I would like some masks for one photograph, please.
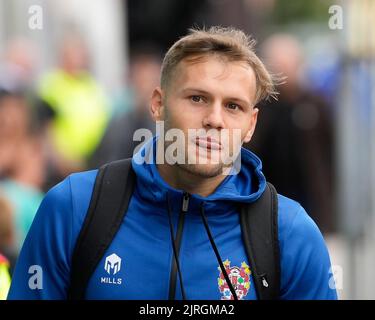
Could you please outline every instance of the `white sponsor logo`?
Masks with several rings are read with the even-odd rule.
[[[120,271],[121,267],[121,258],[114,253],[109,256],[106,257],[105,264],[104,268],[108,274],[112,274],[114,275]]]
[[[122,259],[117,255],[114,253],[106,257],[104,267],[105,271],[110,275],[112,275],[112,277],[103,277],[100,278],[100,282],[104,284],[121,285],[122,283],[122,278],[117,277],[113,277],[116,274],[121,270],[121,263]]]

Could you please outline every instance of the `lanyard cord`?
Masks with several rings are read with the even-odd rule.
[[[224,276],[230,290],[234,299],[234,300],[238,300],[238,298],[236,293],[231,282],[223,264],[223,263],[214,240],[210,231],[206,217],[204,213],[204,206],[202,202],[200,213],[209,239],[212,247],[215,253],[216,257],[221,269],[222,273]]]
[[[172,221],[171,211],[170,206],[170,202],[168,194],[167,195],[167,200],[168,210],[169,226],[171,237],[171,241],[173,250],[173,254],[175,259],[176,264],[179,278],[180,280],[180,284],[182,295],[182,299],[186,301],[186,297],[182,279],[182,275],[181,273],[179,260],[177,251],[176,244],[174,236],[174,231]]]

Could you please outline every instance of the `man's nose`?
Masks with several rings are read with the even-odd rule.
[[[210,104],[203,120],[203,126],[211,128],[220,129],[224,128],[223,110],[222,106],[220,102],[215,102],[211,104]]]

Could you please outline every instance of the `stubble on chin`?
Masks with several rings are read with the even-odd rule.
[[[199,176],[205,178],[211,178],[216,177],[223,174],[223,165],[221,164],[210,165],[202,164],[190,164],[186,163],[184,164],[177,164],[178,167],[187,172],[196,176]]]

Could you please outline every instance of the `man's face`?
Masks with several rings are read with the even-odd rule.
[[[244,62],[231,62],[219,57],[207,56],[193,62],[184,60],[179,63],[174,72],[167,88],[163,90],[156,88],[151,101],[151,110],[155,121],[165,121],[165,131],[174,128],[180,129],[184,133],[185,163],[176,165],[195,175],[206,177],[214,177],[222,174],[224,166],[228,166],[228,158],[239,153],[242,143],[250,141],[256,124],[258,109],[254,108],[254,103],[256,87],[256,79],[253,70]],[[195,136],[188,133],[188,129],[200,129]],[[189,158],[194,154],[197,161],[193,164],[189,163]],[[237,141],[234,136],[239,133]],[[165,142],[166,149],[169,142]],[[228,134],[226,139],[224,133]]]

